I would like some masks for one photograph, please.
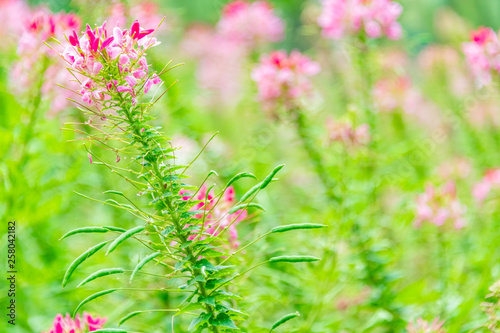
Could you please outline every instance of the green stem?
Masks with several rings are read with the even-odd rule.
[[[322,156],[318,149],[316,144],[309,133],[306,118],[302,111],[298,109],[294,109],[292,114],[295,118],[295,122],[297,127],[297,132],[308,155],[325,189],[326,193],[329,199],[338,204],[342,201],[341,198],[334,193],[335,182],[332,178],[324,165]]]

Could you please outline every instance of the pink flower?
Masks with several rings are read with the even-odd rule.
[[[439,176],[443,179],[455,179],[457,178],[464,179],[468,177],[470,173],[472,168],[471,163],[468,159],[462,157],[458,157],[451,160],[447,161],[439,166],[437,172]]]
[[[2,36],[2,42],[0,45],[0,49],[2,49],[6,46],[11,46],[11,42],[18,40],[23,31],[24,24],[29,18],[31,16],[30,9],[26,2],[22,0],[0,0],[0,22],[2,23],[0,26],[0,36]]]
[[[443,226],[447,224],[447,222],[452,222],[455,229],[462,229],[465,225],[465,221],[464,216],[467,208],[459,202],[456,196],[456,188],[455,183],[450,181],[440,188],[436,188],[432,185],[427,185],[425,192],[417,197],[416,202],[416,217],[413,224],[418,228],[424,222],[428,222],[438,226]]]
[[[218,23],[217,29],[221,36],[244,44],[250,48],[269,42],[276,42],[282,40],[284,36],[284,24],[282,20],[276,16],[272,7],[267,1],[260,1],[250,2],[241,0],[237,0],[229,3],[224,7],[222,17]]]
[[[326,38],[339,39],[349,35],[355,35],[360,33],[364,33],[370,38],[380,38],[385,36],[391,39],[400,39],[402,35],[402,30],[401,26],[397,20],[402,12],[402,6],[397,2],[390,0],[322,0],[322,13],[318,19],[318,23],[322,30],[323,34]]]
[[[125,4],[120,2],[112,4],[109,9],[110,15],[106,21],[109,23],[110,27],[118,27],[123,28],[127,26],[132,14],[134,19],[136,19],[146,25],[154,28],[158,27],[164,16],[159,14],[161,8],[154,2],[146,1],[142,1],[128,8]],[[169,29],[168,25],[164,20],[158,31],[165,31]]]
[[[492,79],[491,74],[493,72],[500,72],[500,43],[497,34],[490,28],[481,27],[477,30],[471,32],[471,42],[464,43],[462,48],[467,60],[469,67],[480,87],[490,83]]]
[[[274,109],[281,103],[288,109],[292,109],[298,105],[302,99],[310,97],[313,91],[312,83],[309,78],[319,73],[320,69],[319,64],[313,61],[308,57],[303,55],[298,51],[292,51],[289,55],[284,51],[274,51],[269,54],[261,57],[260,62],[253,70],[251,76],[258,86],[258,95],[259,99],[266,109]]]
[[[436,318],[431,322],[426,321],[421,318],[418,318],[415,323],[409,323],[407,327],[406,328],[408,333],[443,333],[447,332],[442,328],[444,321],[439,322],[439,318]]]
[[[243,75],[243,65],[246,60],[247,51],[241,43],[224,37],[214,31],[209,27],[197,25],[190,28],[187,32],[182,45],[187,54],[198,62],[196,77],[200,87],[210,92],[209,101],[211,104],[228,106],[236,103],[241,95],[241,83]]]
[[[160,84],[161,80],[155,73],[151,78],[147,77],[149,71],[147,61],[145,57],[145,51],[151,47],[159,44],[155,38],[149,37],[155,29],[143,29],[138,21],[134,21],[129,30],[122,30],[118,27],[108,30],[105,23],[100,27],[92,29],[88,24],[84,33],[79,37],[74,30],[69,43],[61,54],[71,67],[83,75],[89,77],[81,85],[80,93],[82,97],[82,101],[90,105],[98,104],[110,99],[114,94],[121,93],[123,97],[131,100],[134,105],[137,101],[137,97],[144,84],[146,94],[153,84]],[[116,66],[118,74],[111,77],[106,73],[102,73],[103,65]]]
[[[65,317],[59,314],[55,317],[52,327],[45,333],[81,333],[92,332],[103,328],[103,326],[107,320],[106,318],[94,317],[84,311],[83,315],[83,319],[78,313],[73,320],[68,313]]]
[[[412,114],[416,112],[422,98],[420,94],[413,88],[411,79],[406,76],[398,76],[394,77],[384,78],[376,82],[373,89],[373,96],[375,104],[380,111],[391,112],[397,109],[403,110],[407,113]]]
[[[472,193],[477,202],[481,203],[485,200],[492,189],[496,189],[500,188],[500,169],[492,169],[487,171],[483,177],[480,182],[476,183],[473,188]]]
[[[208,193],[205,185],[203,185],[193,199],[199,202],[193,206],[192,211],[204,211],[201,213],[194,215],[194,219],[204,220],[204,232],[217,237],[223,230],[228,229],[228,239],[231,246],[235,248],[239,246],[237,229],[236,227],[239,223],[247,218],[247,212],[241,209],[230,214],[229,212],[236,202],[234,188],[231,186],[227,188],[219,202],[217,204],[218,199],[214,195],[212,190]],[[186,195],[188,191],[181,191],[179,195],[184,195],[183,200],[189,200],[192,196]],[[197,237],[194,235],[189,237],[191,240]],[[199,237],[202,239],[207,238],[204,236]]]
[[[335,141],[340,142],[350,147],[355,146],[365,145],[369,143],[371,139],[369,131],[369,128],[367,124],[363,124],[355,128],[352,124],[345,122],[336,122],[331,118],[327,118],[327,127],[330,141]]]

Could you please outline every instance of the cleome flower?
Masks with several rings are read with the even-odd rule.
[[[236,226],[242,221],[246,219],[248,215],[246,211],[242,209],[229,213],[236,202],[235,191],[232,186],[228,187],[220,200],[214,196],[213,190],[209,192],[204,184],[192,199],[199,202],[193,206],[192,211],[203,211],[193,216],[196,219],[204,221],[204,232],[213,236],[217,236],[228,228],[228,240],[231,246],[235,248],[239,247],[238,234]],[[188,191],[181,191],[179,195],[184,195],[183,200],[190,200],[192,196],[186,195]],[[190,239],[191,240],[197,237],[194,234]],[[207,238],[202,235],[201,239]]]
[[[334,118],[328,118],[326,123],[328,131],[329,137],[330,142],[340,142],[349,147],[356,146],[360,146],[365,145],[369,143],[371,139],[369,131],[369,126],[366,124],[362,124],[358,127],[354,127],[351,123],[345,122],[337,122],[332,119]]]
[[[228,3],[224,8],[222,17],[218,23],[217,27],[218,33],[222,36],[241,43],[251,48],[269,42],[276,42],[282,40],[284,36],[284,22],[277,16],[276,16],[272,7],[267,1],[259,1],[251,2],[239,0]]]
[[[500,169],[489,169],[480,181],[474,185],[472,192],[474,197],[478,203],[482,203],[493,189],[498,189],[500,186]]]
[[[118,99],[129,100],[135,105],[140,94],[148,92],[152,86],[160,84],[162,80],[155,74],[149,75],[148,63],[145,56],[148,49],[160,43],[150,35],[156,30],[152,29],[142,29],[138,21],[135,21],[127,31],[115,26],[111,32],[106,27],[106,22],[100,27],[92,29],[88,24],[84,33],[79,37],[75,31],[68,38],[69,44],[61,54],[74,70],[87,78],[81,83],[80,92],[83,102],[89,105],[100,103],[110,99],[114,96],[119,95]]]
[[[78,313],[74,319],[68,314],[65,316],[58,314],[54,319],[52,327],[47,331],[41,333],[81,333],[92,332],[102,328],[107,319],[98,317],[99,316],[93,317],[84,311],[83,316]]]
[[[436,318],[431,322],[426,321],[421,318],[419,318],[414,322],[416,323],[409,323],[407,327],[406,328],[408,333],[443,333],[447,332],[442,328],[444,321],[439,322],[439,318]]]
[[[483,86],[489,84],[492,79],[492,72],[500,73],[500,42],[497,34],[491,28],[481,27],[477,30],[471,32],[471,41],[463,44],[462,48],[467,60],[469,67],[479,86]]]
[[[385,36],[390,39],[396,40],[401,38],[402,34],[402,28],[400,24],[397,20],[402,12],[402,6],[397,2],[390,0],[322,0],[322,12],[318,19],[318,23],[321,28],[324,37],[332,39],[339,39],[351,35],[356,35],[360,33],[365,33],[368,38],[376,39]]]
[[[416,198],[416,217],[413,224],[418,228],[424,222],[429,222],[437,226],[444,226],[448,222],[452,222],[455,229],[462,229],[465,225],[465,221],[464,216],[466,211],[466,207],[460,203],[456,195],[456,186],[454,182],[450,181],[440,188],[436,188],[432,185],[427,185],[425,192]]]
[[[312,60],[308,57],[295,50],[288,55],[285,51],[274,51],[267,55],[262,56],[260,62],[253,70],[251,76],[258,86],[258,97],[260,101],[266,109],[270,110],[274,109],[281,104],[287,109],[293,109],[299,104],[302,99],[310,97],[313,91],[313,87],[309,78],[320,72],[320,65]]]

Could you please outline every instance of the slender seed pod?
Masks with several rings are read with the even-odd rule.
[[[126,229],[121,228],[112,226],[104,226],[102,227],[111,231],[124,232],[126,232]]]
[[[268,184],[272,181],[274,176],[284,167],[284,164],[283,164],[276,167],[275,168],[264,180],[261,185],[260,189],[263,189],[268,186]]]
[[[279,256],[277,257],[273,257],[267,262],[286,262],[293,263],[308,262],[312,262],[317,261],[322,259],[316,257],[310,256]]]
[[[104,191],[103,194],[114,194],[124,196],[123,192],[118,191],[114,190],[107,190],[109,191]]]
[[[63,279],[62,286],[64,288],[68,282],[71,276],[77,267],[87,259],[98,251],[108,243],[110,241],[106,241],[95,245],[96,246],[90,248],[78,257],[71,263],[66,272]]]
[[[255,179],[257,179],[256,176],[251,173],[247,172],[243,172],[239,173],[233,177],[231,179],[226,185],[226,188],[230,186],[232,184],[238,180],[242,178],[249,177]]]
[[[92,332],[103,333],[127,333],[128,331],[123,329],[111,328],[105,328],[101,329],[98,329]]]
[[[83,233],[105,233],[109,231],[108,229],[101,227],[81,227],[83,228],[78,228],[70,231],[63,235],[59,240],[60,241],[72,235]]]
[[[242,204],[234,206],[233,208],[229,210],[229,214],[231,214],[241,209],[250,208],[250,207],[259,209],[265,211],[264,207],[263,207],[259,204],[253,203],[250,203],[246,204]]]
[[[124,273],[126,271],[122,268],[111,268],[107,269],[103,269],[96,272],[92,274],[83,280],[77,287],[78,288],[98,278],[114,274]]]
[[[156,252],[152,254],[148,256],[147,256],[140,261],[137,265],[132,273],[130,278],[129,283],[131,283],[137,272],[144,267],[147,263],[151,261],[155,258],[159,256],[162,253],[158,252]]]
[[[115,239],[110,245],[106,253],[106,256],[110,253],[116,249],[116,247],[127,239],[140,232],[144,230],[146,228],[143,226],[137,226],[125,232]]]
[[[301,315],[297,312],[295,313],[288,314],[284,316],[279,320],[272,326],[271,331],[272,331],[286,322],[290,320],[299,316]]]
[[[261,189],[262,183],[263,182],[261,182],[254,186],[249,190],[241,197],[240,202],[244,202],[245,201],[254,194],[260,189]]]
[[[118,289],[114,288],[116,289],[109,289],[102,291],[96,293],[89,296],[82,301],[77,307],[73,313],[73,318],[77,314],[81,307],[87,303],[95,299],[114,292],[118,290]]]
[[[319,224],[305,223],[301,223],[303,224],[293,224],[281,226],[276,227],[271,230],[272,233],[276,233],[285,232],[292,230],[309,229],[315,229],[328,227],[327,225]]]

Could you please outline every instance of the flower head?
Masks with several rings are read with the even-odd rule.
[[[340,142],[350,147],[355,146],[365,145],[369,143],[371,139],[369,131],[369,128],[367,124],[363,124],[355,128],[352,124],[345,122],[336,122],[331,118],[327,118],[327,125],[329,136],[330,141],[335,141]]]
[[[492,169],[487,171],[483,177],[479,182],[475,184],[473,188],[472,193],[477,202],[482,203],[487,197],[491,190],[495,189],[500,188],[500,169]]]
[[[436,318],[431,322],[426,321],[421,318],[419,318],[414,322],[416,323],[409,323],[407,327],[406,328],[408,333],[443,333],[447,332],[442,328],[444,321],[439,322],[439,318]]]
[[[318,23],[322,29],[323,34],[326,38],[339,39],[348,35],[353,35],[361,33],[365,33],[369,38],[380,38],[384,36],[390,39],[401,39],[402,31],[401,25],[397,21],[402,12],[402,6],[397,2],[390,0],[322,0],[322,13],[318,19]]]
[[[118,27],[108,30],[105,22],[101,27],[91,28],[88,24],[84,33],[80,37],[74,30],[69,39],[69,44],[61,54],[73,70],[88,78],[81,83],[80,92],[83,102],[89,105],[102,103],[117,96],[123,100],[128,100],[135,104],[140,94],[148,92],[152,85],[157,85],[162,82],[156,74],[149,74],[149,67],[145,56],[148,49],[159,44],[156,39],[150,36],[155,29],[143,29],[138,21],[134,21],[128,30],[123,30]]]
[[[497,34],[491,28],[481,27],[477,30],[471,32],[470,42],[464,43],[462,48],[467,60],[470,69],[480,87],[489,83],[492,81],[492,72],[500,73],[500,42]]]
[[[467,208],[461,204],[456,195],[456,188],[455,183],[450,181],[440,188],[437,188],[432,185],[427,185],[425,192],[417,197],[416,202],[416,217],[413,224],[418,227],[424,222],[428,222],[438,226],[443,226],[450,222],[452,223],[455,229],[462,229],[465,225],[465,220],[464,216]]]
[[[84,312],[82,317],[78,313],[74,319],[68,314],[65,316],[58,314],[55,318],[52,327],[45,333],[81,333],[92,332],[102,328],[107,319],[98,317],[92,317],[89,313]]]
[[[237,0],[227,4],[223,10],[222,17],[218,23],[217,27],[218,33],[222,36],[242,43],[251,48],[264,43],[281,41],[284,36],[284,22],[275,14],[271,5],[266,1],[260,1],[250,2],[241,0]]]
[[[319,74],[320,68],[319,64],[313,61],[308,57],[302,54],[298,51],[292,51],[289,55],[284,51],[274,51],[269,54],[262,56],[259,64],[252,70],[252,79],[257,83],[259,99],[267,110],[275,108],[281,103],[288,109],[292,109],[299,104],[301,99],[308,97],[313,93],[313,87],[309,77]]]
[[[213,191],[208,192],[206,185],[203,185],[193,198],[193,200],[198,201],[192,208],[193,211],[203,211],[193,216],[196,219],[204,221],[204,232],[213,236],[217,236],[228,228],[228,242],[235,248],[239,246],[237,229],[236,227],[239,223],[247,218],[247,213],[244,209],[237,210],[231,213],[230,212],[236,202],[235,191],[232,186],[228,187],[224,192],[220,201],[215,196]],[[181,191],[179,195],[184,195],[183,200],[190,200],[191,196],[187,195],[187,191]],[[196,238],[196,235],[191,235],[190,240]],[[201,236],[201,240],[207,237]]]

